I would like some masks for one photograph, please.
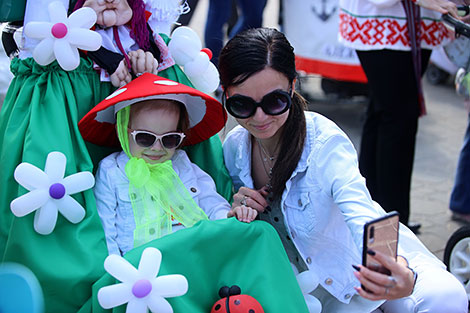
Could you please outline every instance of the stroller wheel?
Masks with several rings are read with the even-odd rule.
[[[449,78],[449,74],[443,70],[442,70],[435,65],[431,63],[430,62],[427,69],[425,74],[426,78],[430,84],[435,85],[444,84],[447,80]]]
[[[454,275],[464,286],[470,301],[470,226],[463,226],[453,233],[446,245],[444,253],[444,263],[446,264],[448,271]]]

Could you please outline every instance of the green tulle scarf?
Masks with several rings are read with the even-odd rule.
[[[162,163],[150,164],[141,158],[133,157],[130,153],[127,128],[129,123],[130,107],[129,106],[118,111],[116,119],[118,136],[123,150],[129,158],[125,168],[125,173],[129,180],[129,195],[133,210],[136,227],[134,233],[134,248],[152,240],[163,236],[172,232],[172,219],[175,219],[186,227],[192,226],[197,222],[201,220],[207,220],[208,218],[204,211],[198,206],[191,196],[172,166],[172,161],[168,160]]]

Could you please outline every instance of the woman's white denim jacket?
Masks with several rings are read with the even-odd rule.
[[[342,303],[348,303],[356,292],[353,287],[360,284],[353,274],[352,264],[362,264],[363,225],[368,221],[385,214],[382,208],[372,200],[358,168],[357,153],[349,139],[339,127],[331,121],[317,113],[306,112],[307,132],[303,152],[297,167],[286,184],[280,205],[284,215],[284,221],[290,236],[308,268],[319,276],[321,286]],[[243,186],[254,188],[251,172],[251,135],[242,126],[237,126],[227,136],[223,146],[225,163],[233,180],[235,191]],[[439,266],[443,264],[427,250],[409,229],[400,224],[399,254],[407,258],[411,266],[419,259]],[[371,308],[378,306],[371,303]]]
[[[97,204],[97,209],[103,225],[109,253],[123,255],[133,248],[135,223],[131,201],[129,195],[129,181],[125,173],[125,166],[129,159],[127,155],[123,152],[116,152],[106,157],[100,163],[96,175],[96,183],[94,188],[94,192]],[[197,204],[207,215],[209,219],[219,219],[226,218],[231,206],[225,199],[216,192],[216,188],[213,179],[195,164],[190,161],[186,153],[182,150],[177,150],[172,158],[172,164],[175,171]],[[173,231],[184,228],[181,224],[173,227]]]

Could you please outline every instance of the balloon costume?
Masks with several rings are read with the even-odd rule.
[[[104,288],[123,278],[115,265],[128,262],[140,270],[139,259],[146,273],[162,275],[183,275],[187,281],[187,291],[180,283],[166,305],[167,312],[208,312],[217,299],[217,290],[226,285],[239,285],[243,291],[256,298],[267,312],[307,312],[303,297],[277,235],[269,225],[259,222],[249,226],[232,219],[217,221],[202,221],[191,227],[150,242],[130,251],[125,256],[126,262],[119,260],[105,262],[107,251],[103,229],[97,213],[95,199],[91,187],[93,183],[92,174],[98,161],[114,150],[112,146],[108,149],[84,141],[78,129],[78,121],[98,103],[114,91],[112,84],[102,82],[96,70],[96,64],[82,51],[75,52],[74,47],[91,50],[99,48],[94,40],[81,40],[80,34],[89,34],[88,38],[98,38],[87,29],[96,19],[90,10],[78,11],[69,16],[75,3],[64,0],[57,2],[50,0],[18,1],[11,0],[0,3],[0,16],[2,21],[16,21],[24,19],[26,37],[17,58],[12,59],[10,68],[14,76],[0,112],[0,162],[2,166],[0,182],[0,252],[3,262],[15,262],[27,267],[37,277],[44,299],[45,312],[105,312],[107,308],[116,306],[113,311],[124,312],[128,298],[124,297],[103,302],[100,296],[107,293]],[[219,138],[214,136],[200,144],[186,148],[190,158],[213,177],[220,193],[227,198],[231,198],[232,186],[223,163],[222,152]],[[143,301],[132,301],[134,308],[130,312],[145,312],[144,302],[153,310],[161,305],[144,301],[155,287],[149,280],[138,283],[133,281],[132,296]],[[193,85],[179,66],[171,66],[157,74],[188,85]],[[149,268],[146,259],[149,252],[153,261],[159,254],[152,249],[142,253],[148,247],[156,248],[162,253],[160,268]],[[130,265],[122,265],[129,272],[133,272]],[[73,30],[77,23],[82,30]],[[252,259],[258,260],[255,267]],[[202,78],[203,83],[211,82]]]

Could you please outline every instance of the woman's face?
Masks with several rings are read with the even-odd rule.
[[[229,97],[237,94],[250,97],[258,103],[267,94],[275,90],[281,90],[289,92],[291,86],[287,77],[283,74],[271,68],[268,67],[263,70],[251,76],[241,84],[234,86],[227,87],[227,96]],[[255,137],[259,139],[269,139],[276,135],[282,127],[286,121],[289,113],[289,110],[279,115],[269,115],[264,112],[261,107],[258,107],[254,115],[245,119],[236,119],[240,125],[246,129]]]
[[[179,119],[179,110],[175,108],[161,107],[156,106],[155,108],[147,108],[130,114],[129,128],[133,130],[141,130],[151,132],[158,135],[162,135],[171,132],[177,132],[177,130]],[[158,140],[150,147],[145,148],[138,145],[134,140],[131,134],[129,134],[129,147],[131,155],[135,157],[144,159],[148,163],[152,164],[161,163],[172,158],[177,148],[171,149],[167,149],[162,146],[161,140]],[[169,100],[155,100],[161,102],[165,102]]]

